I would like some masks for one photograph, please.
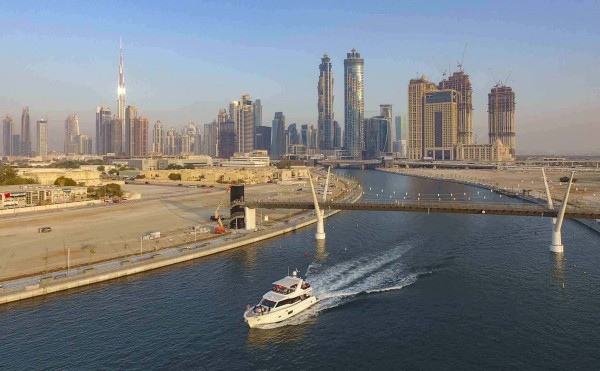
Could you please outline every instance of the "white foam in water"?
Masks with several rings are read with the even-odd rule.
[[[339,306],[351,301],[354,296],[361,294],[371,294],[387,292],[401,289],[416,282],[419,273],[408,273],[401,261],[401,256],[411,247],[401,246],[387,251],[380,255],[363,256],[356,259],[346,261],[330,266],[319,263],[313,263],[308,267],[306,277],[314,289],[314,294],[319,300],[317,304],[298,315],[280,323],[260,326],[264,329],[276,328],[284,326],[302,324],[308,319],[315,316],[320,312]]]

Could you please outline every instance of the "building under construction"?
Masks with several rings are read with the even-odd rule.
[[[451,89],[458,92],[457,131],[457,143],[462,144],[473,144],[473,138],[472,111],[473,110],[472,99],[472,87],[470,82],[469,75],[465,74],[461,69],[458,71],[453,73],[447,80],[445,79],[438,84],[439,89]]]
[[[514,114],[515,110],[515,94],[510,87],[505,86],[502,84],[497,84],[488,95],[488,112],[489,134],[489,144],[493,144],[498,138],[509,150],[511,156],[515,157],[515,118]]]

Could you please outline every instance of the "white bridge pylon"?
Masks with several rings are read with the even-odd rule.
[[[314,203],[315,211],[317,218],[317,229],[315,235],[316,240],[324,240],[325,238],[324,223],[323,218],[324,220],[324,212],[321,212],[318,202],[318,198],[315,190],[310,169],[308,173],[309,177],[309,181],[311,188]]]
[[[562,233],[561,233],[564,216],[568,202],[568,199],[573,180],[574,175],[575,171],[572,171],[562,202],[561,207],[556,217],[552,219],[552,237],[551,241],[550,250],[555,253],[564,253],[564,246],[562,243]],[[554,207],[544,168],[542,168],[542,172],[547,196],[548,208],[554,210]]]

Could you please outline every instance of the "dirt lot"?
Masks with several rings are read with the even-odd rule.
[[[225,195],[225,186],[210,188],[191,188],[174,185],[160,185],[127,184],[123,190],[142,194],[142,200],[107,206],[100,206],[69,210],[65,209],[33,214],[21,214],[0,219],[0,281],[8,278],[64,268],[67,264],[67,254],[70,249],[71,266],[120,257],[139,253],[141,236],[146,232],[161,231],[161,239],[141,241],[144,251],[164,248],[187,242],[219,237],[211,233],[192,233],[189,226],[198,225],[212,229],[217,223],[209,220],[217,205]],[[247,199],[258,198],[311,200],[310,187],[306,185],[287,185],[266,184],[247,186],[245,192]],[[266,226],[283,218],[289,218],[298,210],[259,210],[256,215],[263,218],[258,223]],[[229,194],[224,200],[219,214],[229,217]],[[38,233],[38,227],[51,226],[52,233]],[[339,182],[334,189],[336,193],[342,191]],[[263,221],[265,216],[269,218],[268,222]]]

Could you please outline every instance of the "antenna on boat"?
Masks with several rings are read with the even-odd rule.
[[[289,265],[288,268],[288,275],[287,273],[288,277],[290,274],[289,269]]]

